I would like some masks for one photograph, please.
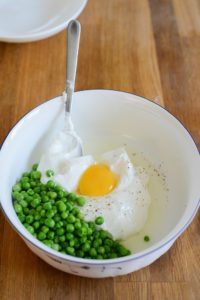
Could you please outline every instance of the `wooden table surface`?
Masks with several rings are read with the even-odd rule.
[[[164,106],[178,118],[186,126],[193,136],[198,146],[200,146],[200,98],[200,0],[90,0],[79,19],[82,25],[82,31],[76,87],[77,90],[103,88],[127,91],[146,97]],[[54,269],[35,256],[27,247],[21,239],[11,228],[1,213],[0,216],[0,300],[11,300],[79,299],[119,300],[132,299],[173,299],[182,300],[200,299],[200,215],[199,211],[191,226],[187,229],[170,250],[152,265],[129,275],[115,278],[101,279],[92,279],[76,277]],[[64,31],[54,37],[38,42],[23,44],[0,43],[0,143],[17,120],[27,112],[38,104],[49,98],[59,95],[65,89],[66,41],[66,35]]]

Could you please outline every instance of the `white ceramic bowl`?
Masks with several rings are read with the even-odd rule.
[[[156,165],[162,163],[166,173],[169,189],[168,200],[163,217],[160,219],[155,217],[157,230],[150,232],[152,242],[148,244],[145,249],[126,257],[109,260],[98,260],[82,259],[62,254],[47,247],[31,235],[23,226],[18,219],[12,206],[11,191],[13,185],[23,172],[29,168],[31,164],[39,160],[40,155],[48,143],[48,136],[52,134],[62,126],[63,104],[60,96],[39,106],[23,117],[9,133],[2,146],[0,154],[0,176],[1,180],[0,191],[1,203],[3,211],[10,223],[27,244],[30,249],[48,263],[57,268],[66,272],[88,277],[104,277],[122,275],[139,269],[148,265],[157,259],[170,248],[179,235],[185,230],[194,217],[199,206],[200,192],[199,194],[200,160],[198,151],[190,135],[177,119],[164,109],[148,100],[128,93],[108,90],[89,90],[75,93],[72,111],[72,117],[76,130],[86,144],[92,142],[105,143],[109,140],[117,140],[119,144],[125,141],[137,151],[142,151],[149,160]]]
[[[27,42],[39,40],[49,37],[57,33],[66,28],[70,20],[77,18],[85,7],[87,0],[16,0],[0,0],[0,41],[13,42]]]

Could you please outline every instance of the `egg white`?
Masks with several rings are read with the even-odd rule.
[[[87,200],[85,205],[81,209],[84,214],[87,221],[94,221],[97,216],[103,216],[104,222],[101,228],[109,231],[115,239],[125,240],[129,236],[138,232],[143,228],[147,218],[149,206],[151,201],[147,186],[148,184],[148,177],[143,167],[134,168],[124,148],[120,148],[115,150],[105,153],[100,157],[98,161],[109,166],[111,170],[119,176],[119,182],[115,189],[107,195],[95,197],[84,196]],[[44,184],[49,179],[45,174],[46,170],[53,169],[55,173],[53,180],[58,184],[59,184],[69,192],[76,191],[80,178],[84,171],[95,162],[94,158],[91,155],[72,158],[58,153],[50,153],[43,155],[40,162],[39,169],[43,175],[41,180]]]

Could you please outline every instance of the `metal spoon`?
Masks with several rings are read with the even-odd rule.
[[[66,73],[67,75],[66,86],[66,90],[65,90],[67,97],[65,104],[65,109],[66,113],[70,113],[72,100],[74,91],[75,83],[76,72],[78,56],[79,45],[80,37],[81,27],[80,23],[76,20],[72,20],[68,25],[67,36],[67,69]]]
[[[68,25],[67,34],[67,68],[66,72],[67,76],[66,81],[66,89],[64,93],[65,105],[65,119],[64,130],[63,132],[67,137],[71,144],[72,150],[70,156],[81,156],[83,152],[82,147],[82,143],[80,137],[76,134],[70,115],[72,100],[74,91],[75,83],[76,72],[78,56],[79,44],[80,38],[81,26],[79,22],[73,19]]]

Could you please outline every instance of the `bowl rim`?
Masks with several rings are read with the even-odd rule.
[[[6,219],[11,226],[25,241],[29,242],[32,246],[37,248],[41,251],[44,251],[50,258],[54,257],[57,259],[62,259],[63,261],[78,264],[87,264],[92,266],[105,265],[110,265],[128,262],[146,257],[151,254],[155,253],[169,244],[174,242],[190,224],[195,216],[200,206],[200,199],[198,199],[197,204],[191,214],[189,218],[181,228],[181,229],[168,240],[167,237],[173,229],[163,238],[155,244],[161,244],[156,247],[153,245],[149,246],[151,250],[146,249],[130,255],[113,259],[103,259],[99,260],[93,259],[88,259],[71,256],[52,249],[47,246],[41,242],[27,231],[27,237],[13,224],[11,220],[7,215],[5,210],[2,205],[0,200],[0,207]],[[86,89],[84,90],[76,91],[75,94],[83,93],[100,92],[105,92],[127,94],[131,96],[135,96],[140,98],[145,102],[150,102],[152,106],[156,105],[157,106],[166,113],[170,115],[173,119],[177,121],[189,135],[198,153],[199,153],[197,146],[191,134],[178,118],[177,118],[170,112],[166,108],[155,102],[145,97],[132,93],[120,90],[108,89]],[[4,144],[11,133],[18,124],[27,116],[40,107],[51,101],[53,101],[63,96],[59,95],[46,100],[45,100],[26,113],[21,117],[18,120],[11,128],[6,135],[0,147],[0,151],[4,145]],[[161,241],[167,239],[163,244]],[[24,224],[20,223],[22,226]],[[0,153],[1,156],[1,150]]]

